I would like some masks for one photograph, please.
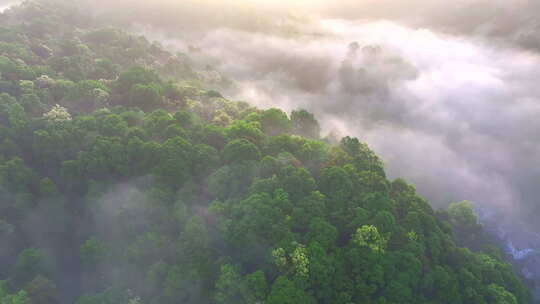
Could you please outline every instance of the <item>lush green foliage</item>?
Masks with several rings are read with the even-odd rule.
[[[480,229],[470,206],[463,202],[436,216],[430,205],[402,180],[387,180],[381,160],[359,139],[347,137],[334,145],[320,139],[320,127],[312,114],[300,109],[289,116],[278,109],[260,110],[224,99],[220,94],[193,84],[201,83],[182,56],[173,56],[157,45],[112,28],[97,29],[73,7],[50,1],[30,2],[1,16],[0,27],[0,237],[3,243],[0,254],[0,303],[266,303],[273,304],[294,303],[448,303],[452,304],[527,303],[529,294],[510,266],[492,251],[481,252]],[[460,242],[476,251],[458,247],[453,239],[452,226]]]

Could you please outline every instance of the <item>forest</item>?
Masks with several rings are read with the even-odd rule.
[[[530,292],[526,282],[507,261],[504,253],[486,236],[470,202],[456,202],[444,210],[435,210],[406,180],[387,178],[383,162],[362,139],[346,136],[342,138],[323,136],[315,115],[301,108],[288,113],[277,108],[261,109],[244,102],[229,100],[205,83],[205,77],[191,66],[188,54],[170,52],[156,42],[94,20],[72,2],[57,0],[26,1],[0,13],[0,242],[0,304],[74,303],[79,304],[259,303],[274,304],[391,304],[507,304],[530,303]]]

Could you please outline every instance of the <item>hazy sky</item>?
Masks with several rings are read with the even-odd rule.
[[[7,8],[11,5],[15,3],[17,3],[17,1],[9,0],[0,0],[0,12],[4,11]]]

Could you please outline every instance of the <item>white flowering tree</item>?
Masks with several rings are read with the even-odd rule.
[[[50,111],[44,114],[44,118],[52,122],[60,122],[69,121],[72,119],[71,116],[65,107],[59,106],[61,105],[56,104]]]

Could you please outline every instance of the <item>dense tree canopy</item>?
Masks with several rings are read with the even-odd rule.
[[[61,303],[95,304],[108,303],[266,303],[270,304],[299,303],[373,303],[458,304],[527,303],[530,296],[522,281],[496,250],[485,250],[486,240],[471,206],[464,201],[437,213],[404,180],[387,180],[381,159],[358,138],[345,137],[335,146],[320,136],[320,127],[313,114],[301,109],[288,114],[278,109],[259,110],[244,103],[227,100],[219,93],[205,89],[203,78],[191,69],[184,56],[173,55],[146,40],[112,28],[101,28],[72,4],[56,1],[29,1],[0,15],[0,224],[0,304]]]

